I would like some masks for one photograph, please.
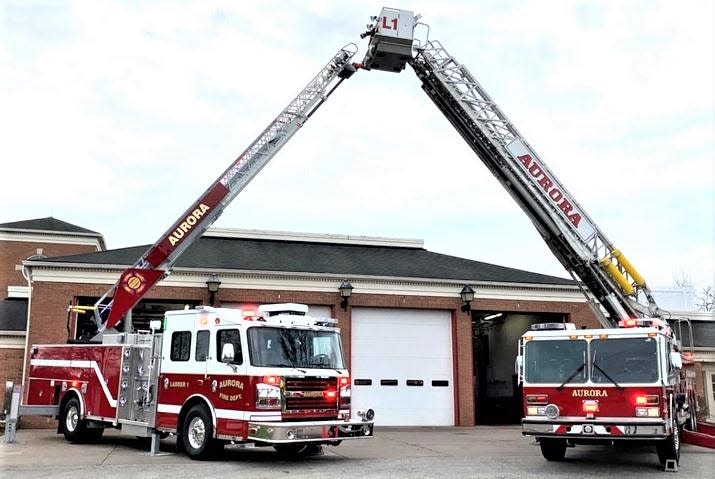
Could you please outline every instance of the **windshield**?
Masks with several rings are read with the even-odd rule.
[[[525,381],[531,383],[584,383],[586,379],[585,359],[586,355],[586,342],[581,340],[545,340],[543,341],[530,341],[525,346]]]
[[[344,369],[340,337],[336,331],[322,331],[266,327],[250,327],[248,331],[249,352],[251,364],[255,366],[331,369]]]
[[[656,339],[651,337],[644,338],[598,339],[591,340],[590,351],[591,378],[592,382],[602,384],[625,383],[650,383],[658,380],[658,359],[656,345]]]

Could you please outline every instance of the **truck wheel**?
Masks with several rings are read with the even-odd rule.
[[[548,461],[561,461],[564,459],[567,445],[565,440],[559,439],[541,438],[539,442],[543,457]]]
[[[679,462],[680,452],[680,433],[678,425],[674,424],[672,433],[667,439],[656,442],[656,450],[659,462],[664,466],[667,460],[673,460],[677,463]]]
[[[89,442],[94,440],[98,440],[103,432],[102,428],[94,429],[87,429],[87,420],[79,418],[81,410],[79,401],[76,397],[72,397],[67,402],[64,407],[60,416],[60,422],[65,438],[72,443],[80,443]]]
[[[688,406],[689,417],[685,424],[685,429],[696,432],[697,430],[697,410],[696,401],[693,394],[689,402],[689,408]]]
[[[212,458],[218,451],[222,444],[213,438],[213,426],[211,416],[203,405],[197,405],[191,408],[183,422],[182,435],[182,441],[184,446],[184,450],[191,459],[204,460]]]

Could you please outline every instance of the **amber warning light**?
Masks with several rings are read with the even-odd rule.
[[[599,404],[597,400],[584,400],[582,404],[582,409],[584,413],[593,413],[598,412],[599,408]]]

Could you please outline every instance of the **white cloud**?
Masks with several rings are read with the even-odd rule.
[[[358,39],[370,15],[378,14],[383,2],[215,2],[191,3],[70,2],[66,4],[3,3],[0,9],[0,149],[3,178],[11,178],[0,192],[0,222],[50,215],[103,232],[112,247],[152,242],[275,117],[341,45]],[[670,284],[673,270],[687,269],[696,278],[712,280],[714,175],[713,8],[711,2],[618,2],[502,2],[482,4],[468,2],[417,2],[414,7],[431,26],[430,34],[468,67],[609,237],[630,255],[652,284]],[[524,215],[419,88],[419,84],[409,68],[399,75],[362,71],[346,82],[226,211],[220,226],[425,238],[428,249],[544,273],[564,274]],[[683,223],[694,202],[701,217]]]

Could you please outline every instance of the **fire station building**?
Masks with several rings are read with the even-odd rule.
[[[250,308],[267,303],[291,302],[309,304],[310,315],[337,318],[342,332],[344,354],[351,371],[353,408],[373,407],[378,425],[425,426],[517,423],[521,416],[521,398],[514,371],[518,337],[534,322],[571,321],[579,327],[599,325],[576,284],[569,280],[432,252],[419,240],[257,231],[213,228],[183,254],[171,275],[158,283],[132,312],[132,329],[148,329],[149,320],[162,317],[165,311],[212,303],[216,306]],[[83,336],[90,327],[90,315],[67,315],[68,304],[92,305],[149,246],[105,250],[103,235],[51,218],[0,224],[1,267],[0,283],[5,299],[0,306],[0,379],[19,381],[27,374],[27,351],[31,344],[60,343]]]

